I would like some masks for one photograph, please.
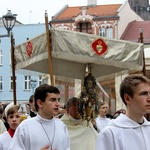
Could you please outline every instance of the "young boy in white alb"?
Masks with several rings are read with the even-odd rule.
[[[127,108],[126,110],[126,114],[122,114],[115,119],[111,121],[109,125],[103,129],[103,131],[99,133],[97,140],[96,146],[96,150],[149,150],[150,148],[150,122],[148,122],[144,116],[145,114],[150,113],[150,80],[147,78],[143,76],[139,75],[128,75],[122,82],[120,86],[120,95],[123,101]]]
[[[60,92],[56,87],[45,84],[44,84],[40,86],[35,90],[34,99],[35,107],[37,111],[38,112],[36,117],[29,119],[24,120],[18,127],[16,131],[14,136],[14,140],[9,150],[70,150],[70,141],[68,131],[66,126],[61,120],[54,117],[54,116],[58,114],[58,111],[60,103],[59,104],[60,98]]]

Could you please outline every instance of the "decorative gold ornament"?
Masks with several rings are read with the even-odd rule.
[[[96,80],[94,76],[90,73],[84,78],[84,84],[82,88],[81,94],[79,98],[79,111],[81,115],[81,118],[87,121],[88,125],[89,124],[90,120],[95,118],[97,116],[98,112],[98,108],[97,105],[98,107],[99,95],[99,89],[96,83]]]

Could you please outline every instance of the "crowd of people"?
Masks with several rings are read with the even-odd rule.
[[[79,98],[75,97],[70,98],[66,103],[64,108],[60,108],[60,92],[57,87],[44,84],[36,88],[34,95],[30,95],[29,101],[26,105],[26,112],[20,111],[22,106],[18,104],[16,105],[8,104],[7,106],[3,105],[0,101],[0,150],[127,150],[135,149],[138,150],[149,150],[150,141],[149,137],[150,131],[150,122],[145,119],[145,114],[150,113],[150,81],[147,77],[140,75],[129,75],[125,77],[120,86],[120,96],[122,100],[126,107],[126,110],[122,109],[115,112],[117,113],[108,116],[109,110],[109,105],[105,102],[99,102],[98,107],[99,112],[96,118],[91,120],[88,125],[86,121],[79,117],[77,107],[79,102]],[[21,121],[21,117],[25,112],[28,116],[26,120]]]

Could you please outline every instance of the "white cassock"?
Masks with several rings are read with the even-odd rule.
[[[111,119],[104,117],[106,118],[103,118],[99,116],[96,118],[96,125],[99,130],[102,131],[103,127],[104,128],[109,124],[110,120]]]
[[[70,150],[95,150],[96,138],[98,133],[97,132],[93,127],[93,126],[91,123],[88,127],[87,124],[88,123],[84,121],[84,122],[80,120],[76,120],[65,114],[66,115],[63,115],[61,119],[67,126],[69,132],[70,140]]]
[[[0,135],[0,150],[8,150],[9,146],[12,141],[12,137],[10,135],[6,130],[4,133]]]
[[[52,148],[58,150],[70,150],[70,141],[68,131],[66,126],[60,119],[54,118],[50,120],[49,120],[42,118],[37,114],[37,116],[30,119],[27,119],[22,122],[21,123],[17,128],[14,135],[13,140],[9,149],[10,150],[39,150],[43,147],[49,144],[52,145]]]
[[[99,133],[97,140],[96,146],[96,150],[150,150],[150,122],[148,122],[144,117],[144,123],[141,125],[136,122],[135,122],[129,118],[125,115],[124,114],[120,114],[116,119],[112,120],[111,121],[108,126],[103,129],[103,131]]]
[[[6,130],[7,132],[7,130],[2,120],[0,118],[0,134],[4,133]]]

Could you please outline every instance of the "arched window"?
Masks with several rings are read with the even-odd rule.
[[[105,28],[100,28],[99,33],[100,36],[105,37]]]
[[[107,28],[102,27],[100,28],[99,29],[99,35],[103,37],[112,38],[113,38],[113,28],[111,27],[105,27]]]
[[[77,24],[77,31],[80,32],[92,34],[92,28],[91,23],[87,22],[81,22]]]
[[[109,38],[113,38],[113,31],[112,27],[108,27],[107,29],[106,27],[106,37]]]

